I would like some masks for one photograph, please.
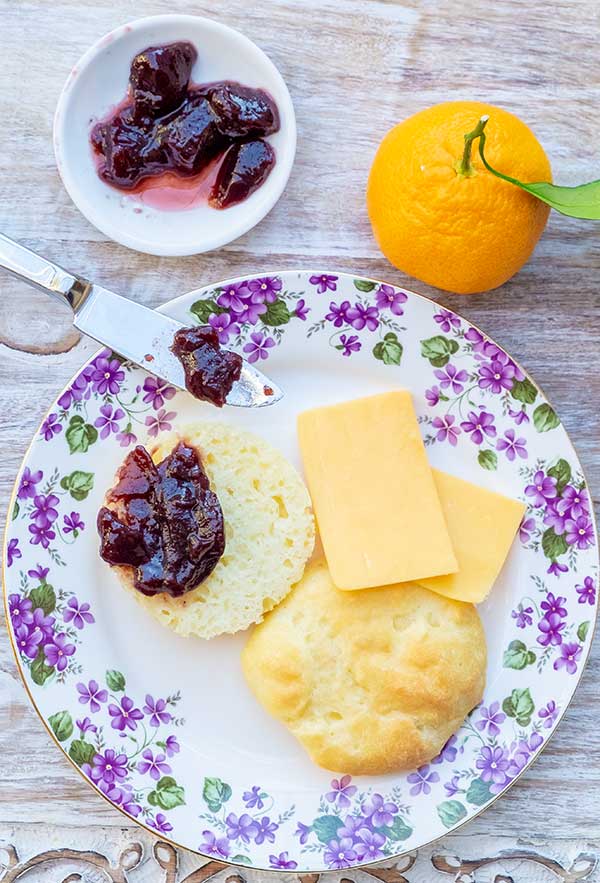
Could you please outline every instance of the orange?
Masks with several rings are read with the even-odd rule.
[[[484,168],[479,155],[479,140],[472,142],[470,175],[457,172],[463,155],[465,134],[472,132],[482,115],[490,115],[486,128],[485,157],[492,167],[523,182],[551,181],[551,168],[545,152],[531,130],[514,115],[500,108],[480,102],[458,101],[439,104],[419,112],[393,128],[381,142],[370,172],[367,189],[367,208],[375,237],[384,255],[402,271],[438,288],[463,294],[471,294],[495,288],[510,279],[530,257],[547,221],[549,207],[518,187],[498,178]]]

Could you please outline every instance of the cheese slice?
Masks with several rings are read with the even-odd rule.
[[[505,561],[526,508],[522,502],[504,496],[434,469],[433,473],[459,567],[458,573],[416,580],[423,586],[449,598],[474,603],[482,602],[490,591]]]
[[[400,390],[303,412],[298,419],[298,434],[305,472],[325,553],[333,581],[338,588],[347,590],[362,589],[455,572],[458,566],[409,392]]]

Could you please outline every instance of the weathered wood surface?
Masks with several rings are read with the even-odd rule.
[[[457,309],[503,344],[535,376],[557,408],[580,453],[597,504],[600,492],[600,293],[600,230],[598,225],[565,219],[554,214],[532,260],[517,277],[496,292],[468,299],[444,295],[400,274],[380,256],[371,235],[364,207],[364,184],[377,141],[394,122],[429,104],[450,98],[478,98],[504,105],[528,121],[548,151],[558,182],[574,183],[599,177],[600,118],[597,101],[600,65],[597,42],[600,14],[596,0],[506,0],[465,4],[459,0],[292,0],[187,2],[183,0],[149,0],[141,5],[123,0],[0,0],[0,229],[70,267],[152,306],[203,283],[246,272],[311,265],[357,272],[413,288]],[[161,259],[140,255],[109,242],[80,216],[63,189],[54,165],[51,144],[52,115],[64,78],[86,47],[117,24],[142,15],[175,11],[217,16],[247,33],[271,55],[288,82],[296,106],[299,130],[298,156],[289,185],[279,204],[260,226],[218,253],[180,259]],[[541,854],[558,855],[564,846],[566,867],[590,840],[592,853],[600,854],[600,651],[597,643],[575,700],[551,745],[508,795],[443,846],[449,851],[475,858],[521,847],[521,836]],[[56,845],[89,850],[124,838],[149,844],[150,838],[133,826],[122,835],[123,817],[89,789],[51,743],[19,683],[2,625],[0,639],[0,836],[18,844],[24,858]],[[68,315],[49,300],[2,275],[0,301],[1,505],[4,510],[21,457],[49,402],[95,346],[72,332]],[[546,880],[548,872],[520,864],[514,880]],[[130,879],[161,880],[146,862]],[[435,879],[430,872],[408,872],[410,880]],[[476,870],[478,882],[506,872]]]
[[[180,851],[138,829],[113,830],[93,827],[71,832],[68,841],[64,831],[54,826],[46,826],[42,840],[29,825],[8,830],[6,839],[0,841],[0,876],[3,864],[7,869],[1,881],[8,883],[23,879],[40,883],[72,883],[80,878],[86,883],[253,883],[261,883],[266,875],[246,868],[234,868],[216,861],[206,861],[187,852]],[[489,851],[490,837],[457,835],[390,862],[370,869],[329,872],[324,875],[269,874],[269,883],[406,883],[525,883],[597,883],[600,879],[596,854],[598,846],[582,840],[554,840],[551,846],[524,838],[502,854]]]

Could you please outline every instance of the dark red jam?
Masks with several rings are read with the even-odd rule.
[[[243,200],[262,184],[275,164],[274,149],[261,139],[277,131],[280,124],[278,109],[270,95],[262,90],[227,81],[203,85],[191,85],[191,72],[197,56],[194,46],[186,41],[145,49],[133,59],[130,72],[129,99],[108,118],[95,124],[91,133],[91,143],[100,160],[98,174],[107,183],[122,190],[136,191],[145,180],[170,172],[182,178],[200,175],[214,161],[227,154],[209,199],[214,208],[225,208]]]
[[[210,325],[179,329],[175,334],[171,349],[184,366],[186,389],[196,398],[208,401],[219,407],[223,406],[234,382],[239,379],[244,359],[238,354],[230,351],[221,350],[217,332]]]
[[[134,587],[148,597],[164,592],[173,597],[179,597],[199,585],[213,570],[224,552],[225,542],[223,515],[218,498],[210,489],[209,481],[195,449],[180,441],[174,450],[156,466],[144,447],[138,446],[128,455],[119,472],[117,484],[108,494],[107,503],[115,505],[115,511],[107,507],[101,508],[96,521],[101,540],[100,556],[110,564],[134,567]]]
[[[271,146],[262,139],[247,142],[237,143],[228,150],[218,172],[216,180],[209,198],[209,204],[215,208],[223,209],[243,201],[248,195],[260,187],[268,175],[274,163],[274,152]]]

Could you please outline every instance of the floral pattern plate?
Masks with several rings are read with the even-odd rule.
[[[219,859],[256,868],[318,872],[390,858],[420,846],[468,821],[507,789],[544,747],[569,703],[588,655],[596,614],[598,546],[589,496],[578,458],[551,404],[512,358],[461,317],[420,296],[369,279],[314,271],[294,272],[233,280],[187,294],[165,306],[165,312],[186,323],[210,323],[225,344],[265,368],[287,393],[283,401],[268,409],[214,411],[105,350],[94,356],[53,404],[28,452],[16,482],[5,541],[5,602],[15,654],[31,700],[58,745],[94,787],[125,814],[179,845]],[[524,501],[529,505],[508,560],[490,598],[480,607],[489,646],[489,670],[484,700],[431,763],[403,774],[357,779],[317,769],[289,733],[261,709],[244,684],[238,659],[245,635],[210,641],[182,640],[149,619],[99,558],[94,518],[117,467],[131,446],[193,419],[223,419],[257,431],[299,464],[294,417],[304,408],[401,386],[411,389],[431,464]]]

